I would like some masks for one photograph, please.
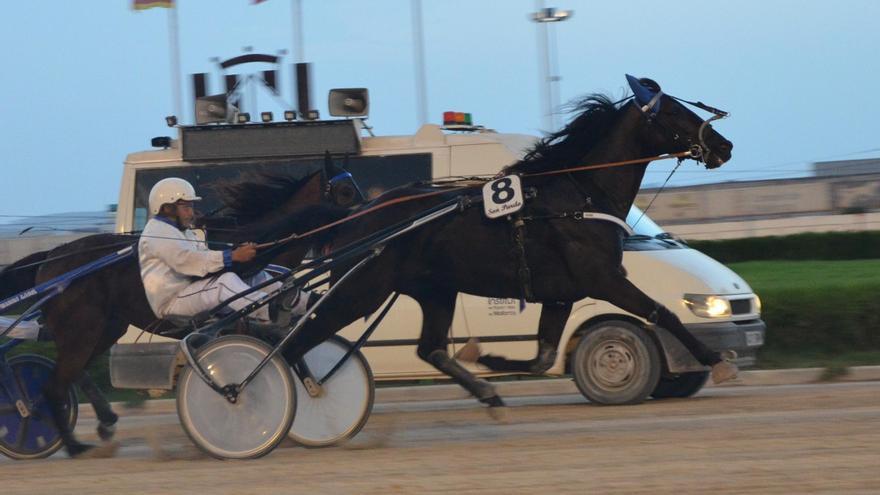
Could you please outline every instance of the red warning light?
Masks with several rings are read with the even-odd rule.
[[[446,126],[472,126],[473,124],[472,117],[470,113],[448,111],[443,113],[443,124]]]

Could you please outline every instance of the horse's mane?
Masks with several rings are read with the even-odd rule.
[[[578,164],[591,149],[606,136],[617,120],[622,107],[603,94],[591,94],[570,105],[571,113],[580,112],[564,128],[543,138],[518,162],[504,168],[506,173],[519,172],[539,172],[557,169],[561,166],[572,166]]]
[[[218,198],[224,205],[223,216],[232,217],[240,222],[245,223],[256,219],[287,201],[312,178],[314,174],[298,179],[286,175],[263,172],[246,172],[237,180],[220,180],[212,186],[218,194]]]

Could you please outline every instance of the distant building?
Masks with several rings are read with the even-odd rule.
[[[87,234],[113,231],[115,220],[115,212],[105,211],[99,212],[73,212],[36,216],[20,217],[6,223],[0,223],[0,239],[9,238],[35,237],[53,235],[69,235],[73,233],[80,233]]]
[[[705,223],[721,221],[734,221],[808,215],[823,215],[845,213],[858,213],[880,210],[880,158],[865,160],[853,160],[816,163],[814,177],[705,184],[664,189],[655,200],[648,213],[659,224]],[[644,209],[654,196],[656,187],[640,190],[635,204]]]
[[[0,224],[0,266],[8,265],[34,252],[47,250],[86,235],[113,231],[115,222],[115,212],[109,211],[99,212],[75,212],[27,217],[20,217],[12,221]]]
[[[850,160],[834,161],[818,162],[814,164],[814,175],[817,177],[834,177],[856,175],[880,175],[880,158],[872,158],[870,159]]]

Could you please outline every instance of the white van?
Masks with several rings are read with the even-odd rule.
[[[534,136],[498,133],[472,126],[452,132],[433,124],[425,125],[413,136],[364,137],[358,120],[317,121],[180,127],[178,139],[153,140],[165,149],[132,153],[125,161],[117,213],[117,232],[140,230],[147,220],[147,197],[151,186],[164,177],[175,176],[190,180],[205,199],[199,207],[208,212],[219,206],[208,184],[219,178],[234,178],[246,170],[276,171],[302,177],[322,165],[325,148],[338,157],[348,155],[348,169],[367,196],[416,180],[495,173],[516,160],[537,140]],[[602,301],[586,299],[575,304],[562,339],[557,360],[549,375],[572,374],[583,393],[592,401],[611,404],[639,402],[652,393],[656,397],[686,397],[700,390],[709,375],[666,330],[649,328],[646,322]],[[634,207],[627,221],[637,233],[626,242],[623,263],[633,283],[674,312],[689,330],[713,349],[736,349],[740,366],[753,365],[756,349],[763,344],[765,326],[760,317],[760,300],[742,279],[726,267],[667,234],[649,219]],[[480,337],[484,351],[517,359],[534,358],[540,306],[513,299],[496,299],[460,294],[450,334],[450,352],[471,337]],[[407,380],[440,377],[440,373],[416,356],[415,348],[421,325],[421,312],[415,301],[402,296],[363,350],[377,380]],[[342,330],[341,335],[354,342],[367,324],[362,320]],[[132,342],[137,333],[130,331],[120,343]],[[471,368],[481,374],[490,374],[486,369]]]

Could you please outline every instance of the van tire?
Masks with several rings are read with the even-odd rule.
[[[636,404],[643,402],[656,388],[661,374],[661,359],[657,346],[645,330],[629,322],[614,320],[595,324],[584,331],[573,354],[571,366],[573,377],[580,392],[593,403],[611,405]]]
[[[709,378],[709,371],[699,371],[682,373],[671,377],[661,377],[655,389],[650,395],[656,399],[675,398],[685,398],[690,397],[701,390]]]

